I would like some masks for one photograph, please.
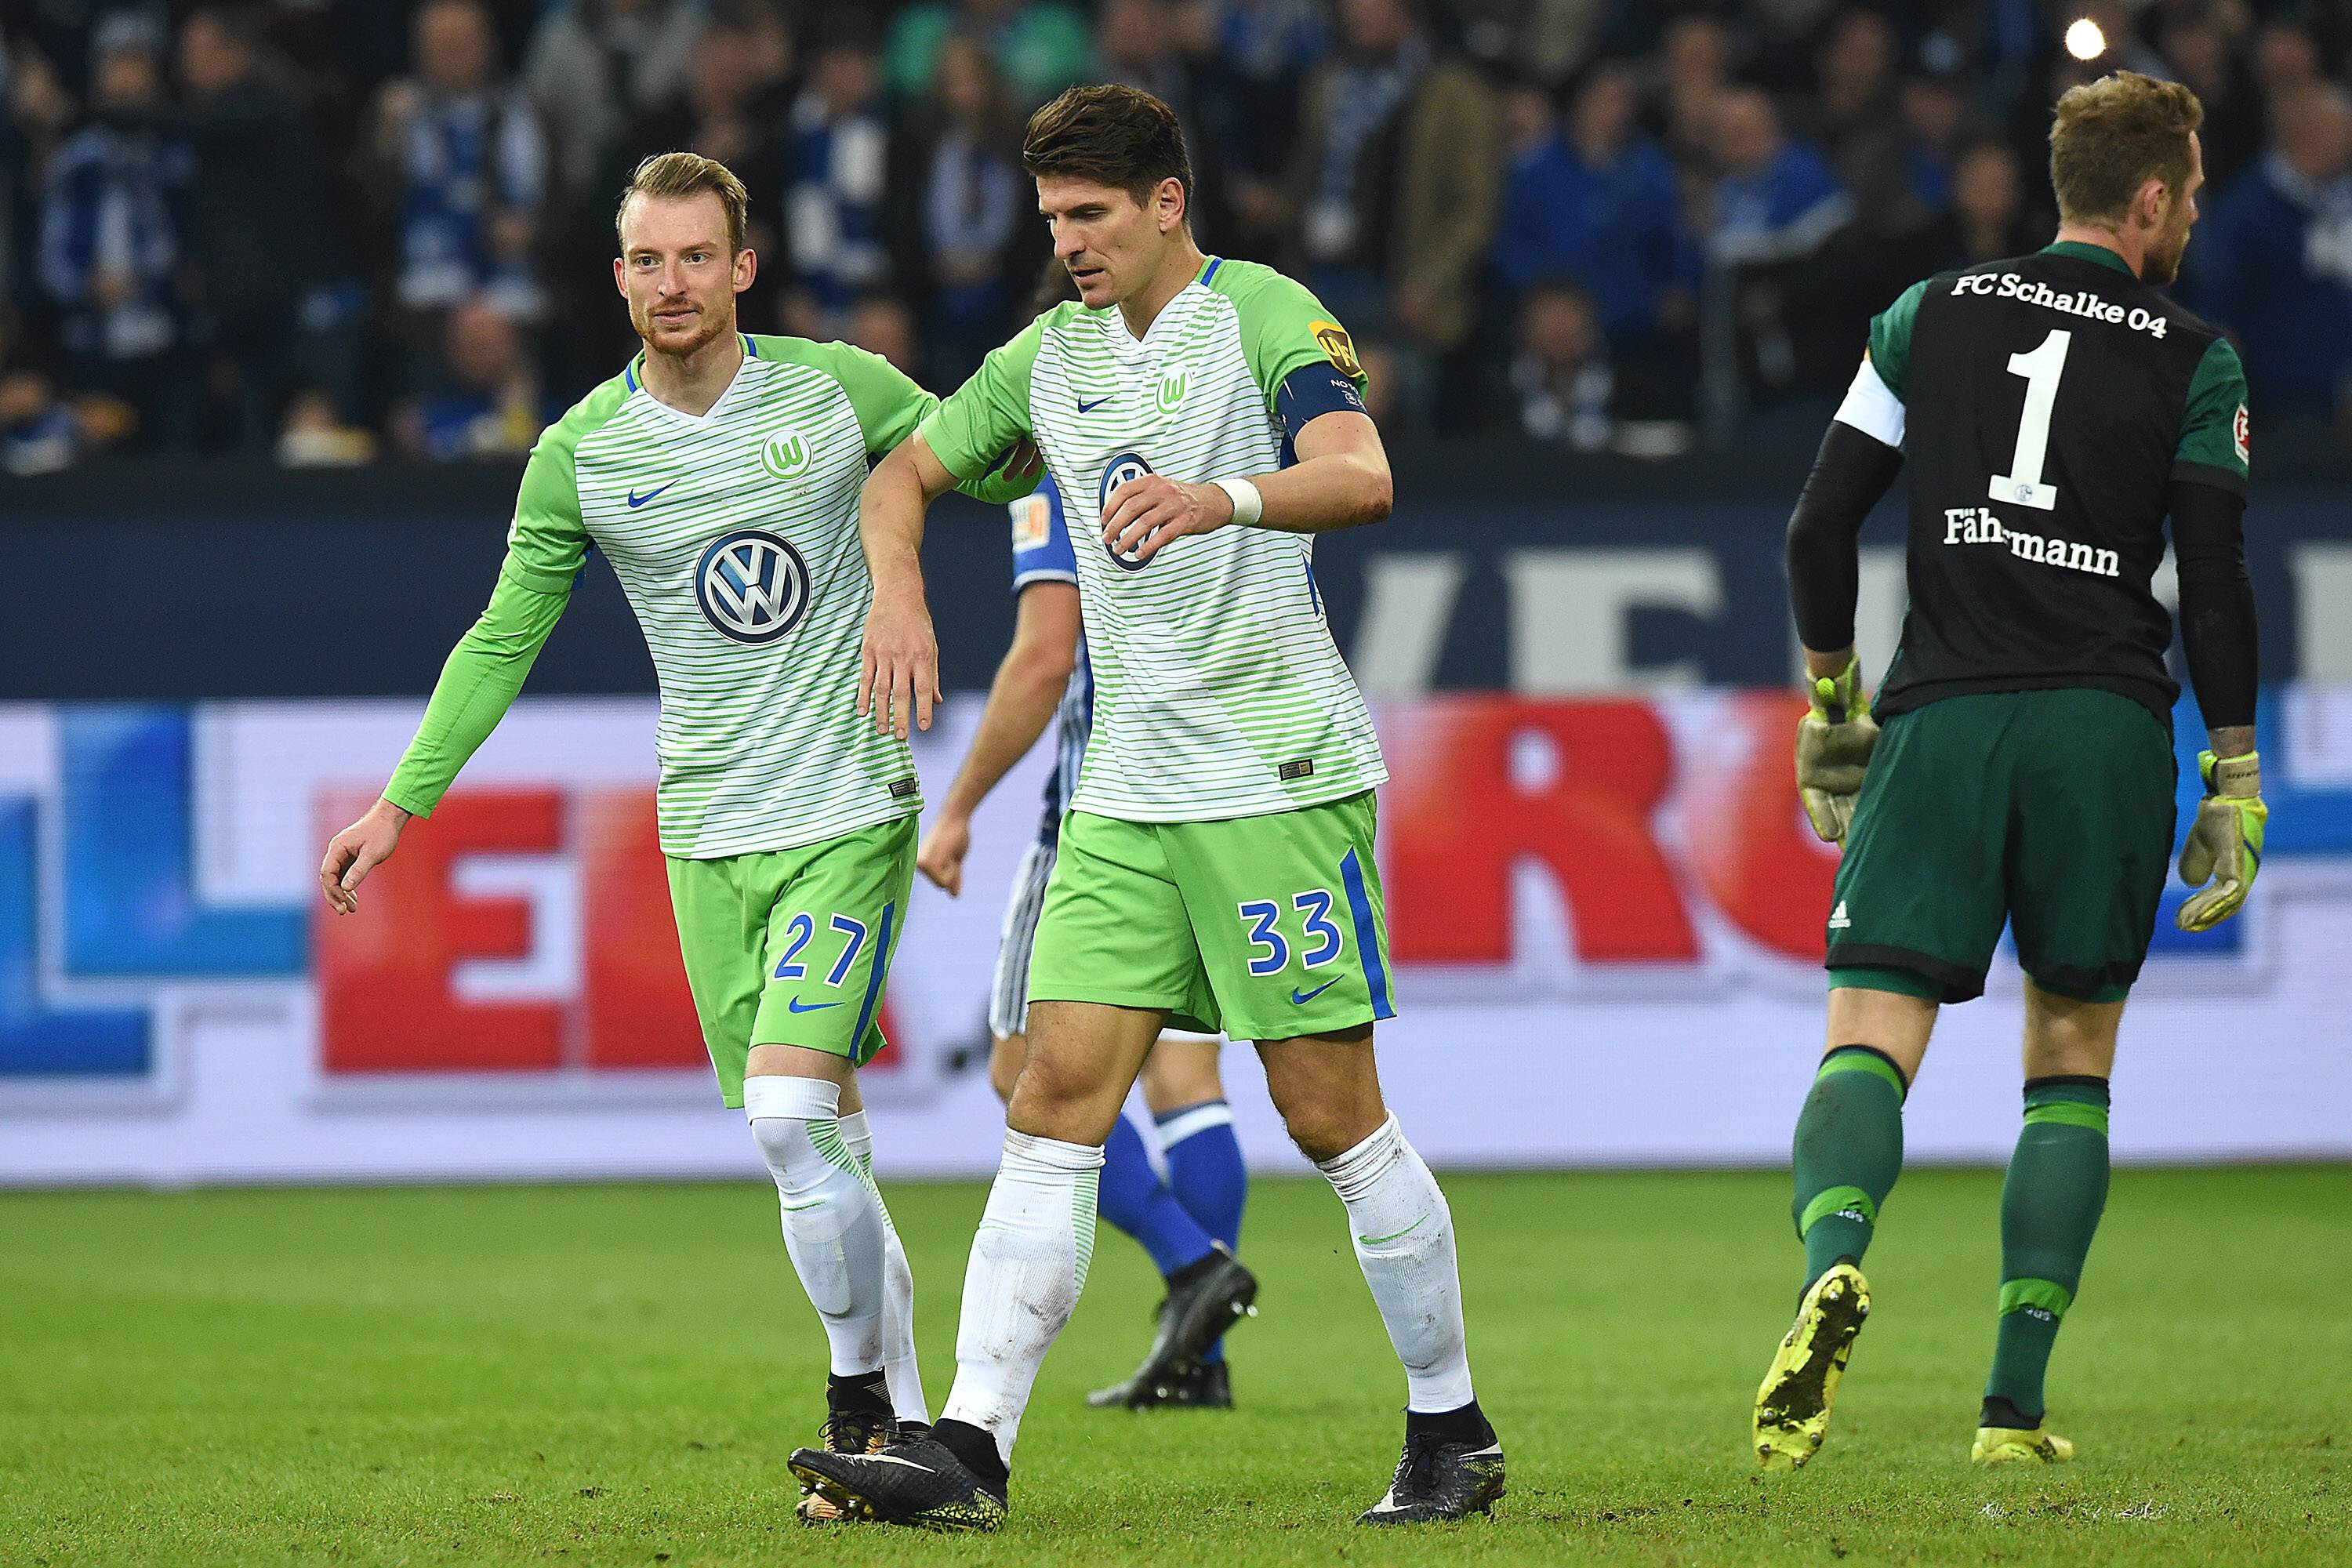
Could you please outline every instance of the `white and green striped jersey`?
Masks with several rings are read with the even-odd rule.
[[[920,427],[928,446],[952,475],[970,478],[1024,433],[1034,436],[1064,499],[1077,568],[1087,642],[1096,684],[1093,733],[1072,805],[1098,815],[1137,821],[1216,820],[1280,812],[1359,794],[1386,778],[1370,716],[1331,637],[1311,568],[1312,536],[1235,525],[1173,541],[1142,564],[1114,557],[1100,540],[1101,508],[1116,485],[1148,471],[1192,483],[1265,473],[1294,461],[1276,404],[1292,372],[1318,364],[1362,384],[1349,337],[1303,286],[1265,267],[1213,258],[1137,340],[1118,310],[1059,304],[989,358]]]
[[[592,542],[614,568],[651,651],[660,686],[658,811],[663,851],[675,858],[709,858],[803,846],[921,810],[908,745],[856,714],[861,637],[872,588],[857,539],[857,500],[870,458],[900,443],[938,401],[876,355],[841,344],[763,336],[744,338],[746,358],[733,384],[704,415],[688,416],[652,397],[633,365],[587,395],[538,440],[522,481],[505,559],[489,607],[449,658],[421,727],[384,793],[396,805],[425,814],[503,714],[564,606]],[[986,500],[1011,500],[1019,485],[974,485]]]

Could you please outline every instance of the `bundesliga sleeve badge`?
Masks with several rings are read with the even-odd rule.
[[[1360,377],[1363,372],[1349,333],[1335,321],[1317,321],[1311,324],[1310,330],[1317,342],[1334,367],[1351,379]]]

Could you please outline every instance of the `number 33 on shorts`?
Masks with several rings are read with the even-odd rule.
[[[1337,1030],[1392,1016],[1385,954],[1368,892],[1352,857],[1345,869],[1359,872],[1352,889],[1342,876],[1339,886],[1308,888],[1281,895],[1236,900],[1233,921],[1241,943],[1234,954],[1244,974],[1231,977],[1250,994],[1245,1009],[1262,1038]]]
[[[1032,953],[1028,1000],[1086,1002],[1163,1011],[1181,1027],[1258,1041],[1350,1031],[1394,1016],[1376,865],[1374,798],[1368,790],[1345,798],[1257,816],[1190,823],[1129,823],[1075,809],[1066,816]]]
[[[1290,966],[1292,945],[1278,928],[1284,910],[1275,900],[1250,900],[1238,904],[1238,914],[1247,929],[1246,939],[1253,948],[1246,966],[1250,974],[1260,977],[1281,973]],[[1339,957],[1346,942],[1342,932],[1330,918],[1335,897],[1329,889],[1317,889],[1294,895],[1289,902],[1303,917],[1303,942],[1299,954],[1300,963],[1308,971],[1325,967]]]

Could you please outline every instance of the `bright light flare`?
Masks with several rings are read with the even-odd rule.
[[[2063,44],[2070,55],[2077,60],[2087,62],[2099,57],[2107,47],[2103,31],[2096,22],[2087,16],[2072,22],[2064,36]]]

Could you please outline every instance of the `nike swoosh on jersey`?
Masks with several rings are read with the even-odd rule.
[[[1082,398],[1075,398],[1077,412],[1082,415],[1089,413],[1101,406],[1109,400],[1109,394],[1089,402]]]
[[[1303,994],[1295,988],[1290,995],[1294,1005],[1302,1005],[1311,1000],[1337,983],[1337,976]]]
[[[800,1014],[843,1005],[841,1002],[804,1005],[796,997],[788,1000],[788,1011],[793,1014]]]
[[[642,494],[631,489],[626,495],[626,503],[631,510],[638,509],[651,501],[677,482],[674,479],[662,485]]]

